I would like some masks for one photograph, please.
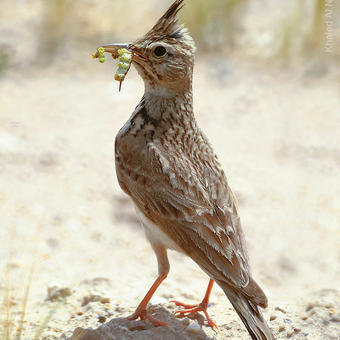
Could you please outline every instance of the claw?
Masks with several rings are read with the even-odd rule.
[[[169,301],[176,304],[176,306],[184,307],[184,309],[182,310],[175,311],[175,315],[177,314],[182,316],[187,315],[193,315],[199,312],[203,312],[205,315],[209,327],[214,328],[214,327],[218,330],[220,329],[219,328],[215,322],[211,319],[207,311],[208,306],[206,303],[202,303],[193,305],[189,304],[185,304],[181,302],[174,300]]]
[[[136,312],[126,318],[129,320],[135,320],[139,318],[144,321],[144,320],[148,320],[152,323],[154,327],[164,326],[168,326],[167,323],[160,321],[154,318],[149,314],[145,311],[147,310],[137,311],[136,309]]]
[[[173,303],[177,306],[184,307],[186,309],[193,308],[197,307],[197,304],[185,304],[176,300],[171,300],[168,302]]]

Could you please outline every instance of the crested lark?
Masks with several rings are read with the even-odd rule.
[[[169,270],[167,248],[178,251],[192,258],[210,278],[208,289],[202,302],[197,305],[187,305],[174,301],[178,305],[184,307],[179,313],[186,314],[204,311],[210,326],[216,326],[207,313],[209,297],[214,281],[221,287],[246,327],[252,339],[268,340],[274,338],[263,317],[259,307],[266,308],[267,298],[262,290],[251,276],[246,250],[235,200],[224,173],[210,144],[198,126],[193,112],[192,91],[192,78],[194,63],[195,44],[185,28],[178,24],[177,14],[185,0],[176,0],[150,31],[145,36],[131,44],[123,45],[117,44],[102,46],[113,53],[125,46],[132,54],[132,63],[144,81],[146,92],[130,118],[117,134],[115,145],[115,156],[117,177],[122,190],[131,197],[144,228],[146,236],[155,252],[158,262],[159,276],[133,314],[128,319],[150,320],[155,326],[166,324],[153,318],[146,310],[147,303],[163,280],[167,277]]]

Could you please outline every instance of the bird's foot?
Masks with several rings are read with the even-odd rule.
[[[218,330],[220,329],[219,328],[215,322],[211,319],[207,311],[208,305],[207,303],[203,302],[199,304],[195,304],[193,305],[189,304],[185,304],[181,302],[174,300],[169,301],[173,303],[175,303],[177,307],[178,306],[183,307],[184,309],[176,311],[175,314],[182,316],[189,315],[193,315],[199,312],[203,312],[205,315],[209,327],[214,328],[214,327]]]
[[[139,318],[142,320],[148,320],[152,323],[154,327],[163,326],[169,326],[164,322],[160,321],[154,318],[149,314],[146,311],[146,309],[138,310],[138,307],[137,310],[131,315],[126,318],[129,320],[135,320]]]

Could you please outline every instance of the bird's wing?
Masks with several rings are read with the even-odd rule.
[[[143,162],[149,168],[135,167],[129,167],[129,161],[116,167],[119,182],[123,190],[127,192],[144,215],[160,228],[165,233],[213,279],[238,287],[246,287],[250,280],[248,261],[239,219],[233,195],[227,184],[223,171],[219,169],[213,172],[210,171],[211,167],[195,168],[195,163],[187,159],[171,158],[165,158],[161,155],[168,154],[151,145],[148,162]]]

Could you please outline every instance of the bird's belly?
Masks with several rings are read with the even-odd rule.
[[[164,246],[169,249],[175,250],[179,252],[183,252],[183,251],[173,240],[169,238],[167,234],[162,231],[161,228],[154,224],[151,220],[147,218],[139,208],[135,205],[136,213],[142,224],[147,238],[150,242],[158,244],[162,244]]]

